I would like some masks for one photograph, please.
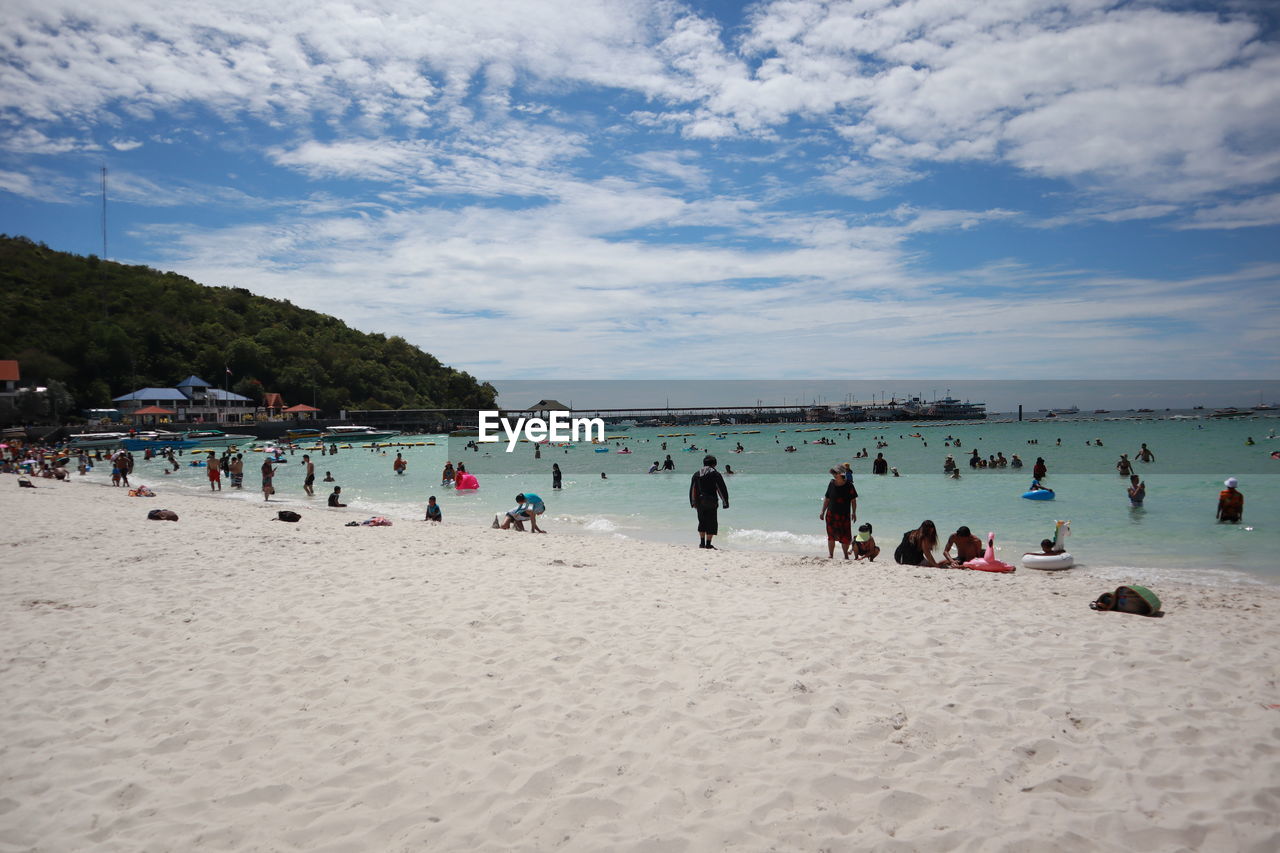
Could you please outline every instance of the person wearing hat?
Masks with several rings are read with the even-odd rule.
[[[703,461],[703,467],[692,476],[689,494],[690,504],[697,512],[700,548],[713,549],[712,540],[718,531],[717,504],[721,502],[726,510],[730,506],[727,487],[721,474],[715,468],[717,461],[714,455],[706,455]]]
[[[1226,523],[1239,523],[1242,517],[1244,501],[1243,494],[1237,490],[1238,480],[1234,477],[1229,477],[1223,484],[1227,487],[1220,492],[1216,515],[1219,522]]]
[[[850,481],[846,471],[841,465],[837,465],[829,470],[832,478],[826,490],[818,519],[826,521],[826,528],[829,559],[833,558],[835,542],[840,543],[844,560],[848,560],[851,546],[851,522],[856,516],[856,490]]]
[[[873,536],[873,529],[871,523],[863,523],[858,529],[858,534],[853,538],[852,549],[855,561],[865,559],[872,562],[880,552]]]

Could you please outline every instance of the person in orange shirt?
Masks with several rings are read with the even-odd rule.
[[[1234,477],[1230,477],[1223,484],[1227,487],[1220,492],[1216,515],[1218,520],[1225,523],[1238,523],[1242,517],[1244,501],[1243,494],[1237,490],[1238,480]]]

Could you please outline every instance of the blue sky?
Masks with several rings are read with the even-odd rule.
[[[362,330],[396,334],[483,378],[949,377],[966,378],[1265,378],[1280,375],[1280,50],[1273,4],[1059,0],[790,0],[755,4],[554,0],[514,2],[219,2],[8,0],[0,49],[0,229],[80,253],[100,252],[99,166],[109,168],[109,258],[178,271],[206,284],[238,286],[338,316]]]

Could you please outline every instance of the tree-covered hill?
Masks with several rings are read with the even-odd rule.
[[[259,401],[265,391],[280,392],[288,403],[313,403],[330,415],[344,408],[489,408],[496,395],[492,386],[445,365],[400,337],[363,333],[347,327],[341,320],[238,288],[205,286],[179,275],[55,251],[25,238],[0,235],[0,359],[19,359],[24,383],[53,381],[67,387],[80,408],[109,406],[111,398],[147,386],[170,387],[192,373],[220,386],[229,367],[232,390]]]

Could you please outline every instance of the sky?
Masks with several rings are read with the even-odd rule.
[[[984,404],[989,414],[1014,414],[1021,405],[1026,417],[1039,417],[1042,410],[1078,408],[1086,417],[1099,410],[1121,418],[1140,408],[1189,412],[1200,406],[1208,411],[1224,408],[1250,409],[1265,403],[1280,411],[1280,379],[1228,380],[1131,380],[1099,379],[987,380],[895,377],[874,379],[810,380],[799,379],[629,380],[561,380],[545,378],[497,381],[498,405],[504,409],[528,409],[544,399],[559,402],[579,413],[599,409],[656,408],[685,408],[717,406],[789,406],[870,404],[917,399],[928,401],[946,398]]]
[[[1268,0],[1135,2],[1108,0],[781,0],[756,4],[612,0],[175,2],[171,0],[6,0],[0,31],[0,229],[65,250],[176,271],[208,285],[235,286],[337,316],[359,330],[400,336],[481,379],[950,378],[964,379],[1247,379],[1280,377],[1280,4]],[[107,167],[107,241],[104,253],[100,168]]]

